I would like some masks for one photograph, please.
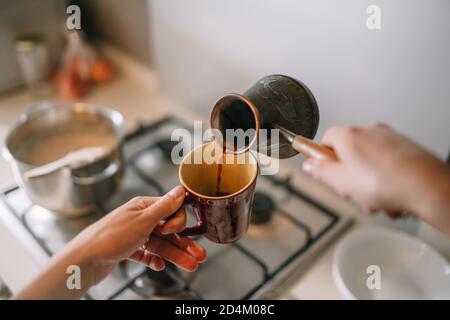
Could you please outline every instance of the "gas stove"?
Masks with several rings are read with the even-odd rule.
[[[124,261],[101,283],[91,289],[86,296],[87,299],[241,299],[276,298],[325,248],[351,224],[351,220],[307,195],[300,187],[293,184],[290,177],[272,176],[260,176],[257,183],[253,209],[252,223],[246,235],[236,243],[228,245],[215,244],[201,237],[196,239],[208,250],[208,259],[193,273],[187,273],[168,263],[165,271],[155,272],[131,261]],[[126,164],[126,173],[121,189],[105,203],[99,205],[95,213],[79,218],[64,218],[32,203],[20,187],[13,186],[0,190],[0,200],[13,214],[33,240],[50,256],[62,249],[72,238],[84,228],[112,210],[135,196],[154,196],[163,194],[179,183],[177,166],[170,161],[170,153],[174,143],[169,138],[175,128],[194,129],[176,117],[168,117],[151,124],[141,126],[126,136],[123,147]],[[194,223],[189,218],[187,224]]]

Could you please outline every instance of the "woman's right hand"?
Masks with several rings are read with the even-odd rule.
[[[384,124],[379,124],[368,128],[342,127],[337,127],[327,130],[322,140],[323,144],[333,148],[339,161],[318,160],[311,158],[304,162],[303,169],[315,178],[331,186],[342,196],[353,199],[365,210],[371,212],[382,210],[390,212],[400,212],[404,211],[418,215],[450,234],[450,168],[444,163],[405,137],[400,135]]]

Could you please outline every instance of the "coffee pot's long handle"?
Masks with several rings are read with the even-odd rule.
[[[330,160],[337,161],[338,159],[333,149],[329,147],[324,145],[318,144],[311,140],[302,136],[296,134],[290,131],[279,125],[274,123],[273,127],[279,130],[283,137],[289,141],[294,149],[305,156],[324,160]]]
[[[300,153],[307,157],[310,157],[322,160],[329,160],[338,161],[337,157],[333,149],[327,146],[315,143],[311,140],[301,136],[295,136],[292,142],[292,147]]]

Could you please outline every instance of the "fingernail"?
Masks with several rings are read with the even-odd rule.
[[[164,269],[164,265],[160,264],[158,260],[157,260],[155,256],[153,256],[150,261],[149,263],[149,267],[153,269],[155,271],[162,271]]]
[[[184,189],[182,186],[176,186],[176,187],[172,189],[172,190],[168,192],[168,195],[176,199],[177,199],[184,195],[185,190]]]
[[[192,256],[197,259],[198,262],[202,262],[206,260],[207,255],[205,250],[200,246],[194,242],[190,242],[186,248],[186,251]]]
[[[311,159],[306,160],[303,164],[302,167],[305,172],[310,173],[313,171],[314,167],[314,161]]]
[[[171,234],[176,233],[176,230],[173,228],[169,226],[170,227],[163,227],[161,230],[161,234],[163,235],[167,235]]]

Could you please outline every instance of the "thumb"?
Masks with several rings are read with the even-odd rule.
[[[346,179],[342,165],[336,161],[325,160],[321,160],[313,158],[308,158],[303,164],[303,170],[310,175],[315,179],[320,181],[330,186],[337,191],[341,193],[346,180],[348,177]]]
[[[164,218],[169,216],[177,211],[181,206],[183,202],[185,195],[185,189],[181,186],[177,186],[163,196],[158,199],[155,203],[147,208],[144,212],[144,216],[150,216],[158,221]]]

